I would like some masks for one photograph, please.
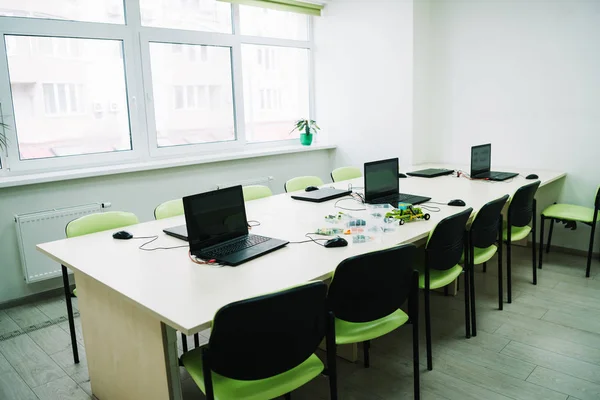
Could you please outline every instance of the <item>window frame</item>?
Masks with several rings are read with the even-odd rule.
[[[250,44],[308,49],[309,114],[308,118],[315,119],[314,94],[314,62],[313,19],[308,17],[308,41],[241,35],[239,5],[232,3],[232,30],[231,34],[142,26],[140,0],[124,0],[124,24],[73,21],[0,16],[0,99],[6,123],[11,127],[6,132],[9,147],[0,154],[0,177],[111,165],[174,159],[180,156],[204,155],[209,154],[282,147],[297,144],[297,138],[264,142],[250,142],[246,141],[241,44]],[[129,126],[132,150],[21,160],[19,154],[17,132],[15,128],[14,112],[4,35],[16,35],[117,40],[122,41],[122,47],[127,110],[129,114]],[[234,140],[221,142],[190,144],[159,148],[156,128],[150,52],[151,42],[159,43],[226,47],[230,47],[231,61],[233,112],[235,135]],[[196,62],[210,62],[210,49],[207,49],[208,61],[203,61],[198,52]],[[184,108],[187,103],[187,86],[183,86],[184,98]],[[173,53],[172,57],[187,57],[185,50],[181,53]],[[63,83],[59,82],[39,82],[44,83]],[[208,85],[205,90],[210,91]]]

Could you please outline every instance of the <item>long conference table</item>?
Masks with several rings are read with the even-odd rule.
[[[311,243],[293,244],[234,268],[199,265],[190,260],[187,248],[151,251],[138,250],[142,240],[116,240],[112,238],[113,230],[37,245],[38,250],[74,271],[92,392],[99,400],[182,399],[177,344],[177,331],[190,335],[209,328],[216,311],[226,304],[312,280],[327,280],[342,260],[351,256],[404,243],[415,242],[425,238],[440,220],[465,208],[435,204],[440,212],[430,212],[431,220],[407,223],[392,232],[379,235],[377,239],[361,243],[349,243],[348,247],[326,248]],[[306,241],[305,234],[327,226],[324,216],[338,213],[340,209],[334,208],[335,200],[322,203],[312,203],[293,200],[289,193],[246,202],[247,218],[261,223],[252,229],[253,233],[292,241]],[[400,180],[400,192],[430,196],[433,202],[446,203],[452,199],[461,199],[476,212],[486,203],[507,194],[511,195],[522,185],[531,182],[521,175],[505,182],[478,181],[450,176],[427,179],[410,177]],[[150,247],[168,247],[182,245],[183,241],[164,235],[162,229],[186,223],[183,216],[148,222],[124,228],[135,236],[160,236]],[[552,171],[536,171],[543,187],[563,178],[566,174]],[[362,189],[364,180],[360,179],[324,185],[345,189],[351,184]],[[360,209],[363,205],[349,198],[338,203],[341,207]],[[414,168],[445,167],[454,170],[455,166],[427,164]],[[347,211],[355,217],[362,217],[367,211]]]

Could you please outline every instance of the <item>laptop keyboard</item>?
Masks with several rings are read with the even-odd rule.
[[[208,251],[204,251],[200,254],[204,258],[218,258],[226,256],[231,254],[254,246],[265,242],[272,239],[270,238],[257,235],[251,235],[246,238],[220,247],[216,249]]]
[[[420,196],[417,196],[408,194],[404,194],[400,193],[401,194],[396,194],[377,199],[377,203],[379,203],[383,204],[393,202],[408,203],[413,204],[418,201],[422,199]]]

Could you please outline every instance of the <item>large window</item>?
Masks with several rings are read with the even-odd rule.
[[[311,47],[310,16],[208,0],[0,0],[0,109],[7,124],[8,152],[0,156],[4,175],[140,161],[183,155],[208,154],[262,143],[294,140],[298,134],[289,134],[296,119],[311,118]]]

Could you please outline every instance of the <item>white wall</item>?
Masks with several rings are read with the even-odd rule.
[[[531,173],[543,168],[568,172],[558,201],[591,206],[600,177],[599,172],[600,123],[600,2],[580,0],[525,1],[521,0],[432,0],[431,20],[432,58],[432,133],[436,150],[442,161],[468,164],[470,145],[491,142],[493,146],[492,166],[510,165]],[[555,244],[587,250],[589,230],[585,225],[576,232],[555,230]]]
[[[142,221],[152,220],[154,208],[163,201],[213,189],[217,185],[270,176],[276,178],[269,184],[274,193],[282,193],[285,181],[295,176],[306,175],[318,175],[326,182],[330,182],[331,160],[334,152],[326,150],[258,158],[126,174],[10,188],[0,190],[0,252],[2,256],[0,266],[0,303],[57,287],[62,285],[60,278],[28,285],[24,282],[18,251],[13,215],[18,214],[96,202],[107,201],[112,203],[112,210],[121,210],[135,212]]]
[[[400,157],[402,164],[410,164],[412,160],[412,80],[413,58],[413,5],[411,0],[336,0],[328,4],[322,17],[315,20],[316,117],[324,131],[328,133],[330,141],[338,145],[335,162],[335,166],[352,165],[361,167],[364,162],[391,157]]]

